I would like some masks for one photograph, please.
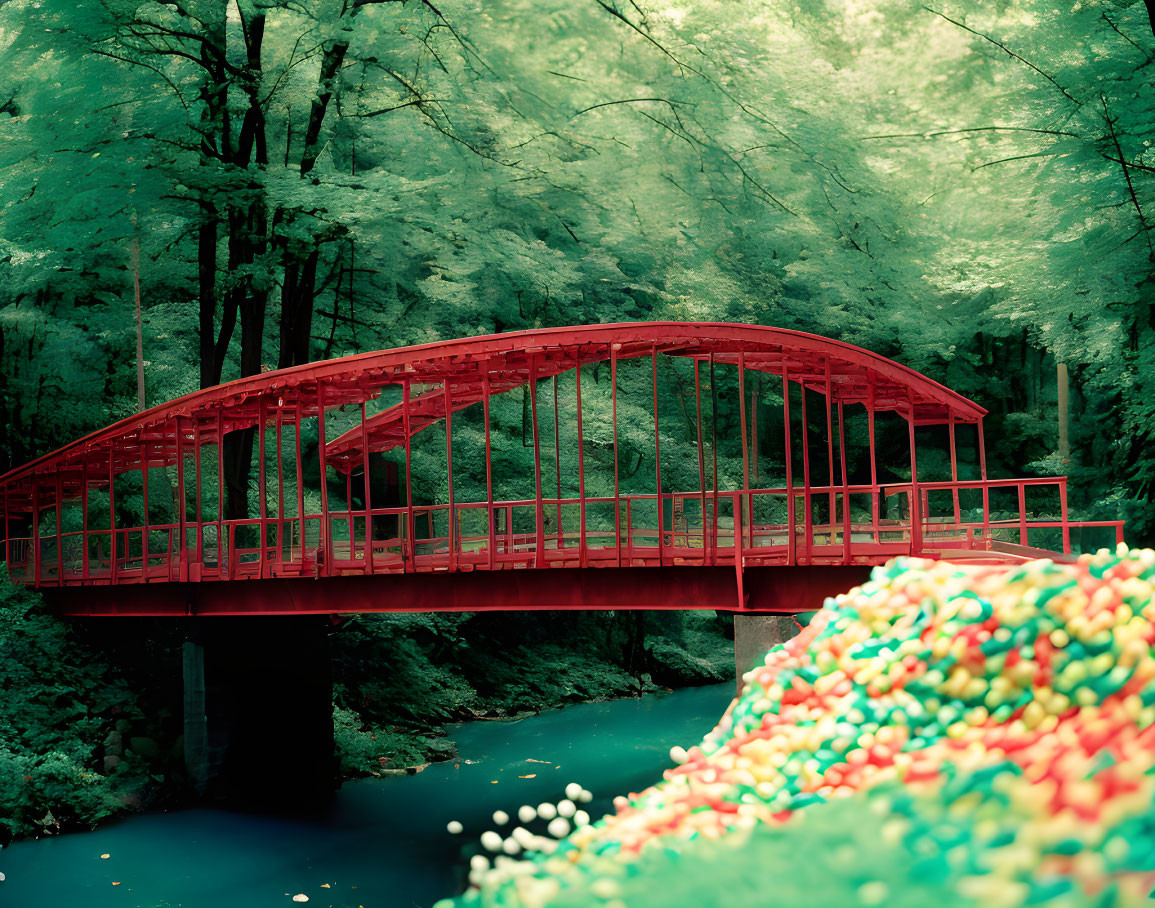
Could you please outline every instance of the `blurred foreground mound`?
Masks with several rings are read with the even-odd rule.
[[[522,832],[512,837],[538,846],[520,858],[475,861],[471,888],[456,904],[539,906],[796,906],[1111,905],[1146,904],[1155,882],[1155,551],[1122,548],[1063,565],[1041,560],[1011,567],[971,566],[903,558],[875,570],[869,582],[828,604],[801,635],[768,653],[715,729],[690,751],[673,750],[676,765],[655,787],[615,802],[617,812],[554,843]]]

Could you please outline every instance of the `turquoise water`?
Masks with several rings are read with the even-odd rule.
[[[8,878],[0,886],[0,906],[10,908],[130,908],[134,906],[289,908],[297,894],[307,895],[309,906],[406,908],[424,906],[460,890],[465,872],[462,854],[474,850],[495,809],[515,813],[520,804],[562,799],[565,785],[574,780],[595,793],[589,812],[595,818],[609,810],[613,795],[644,789],[670,764],[669,747],[695,743],[714,725],[734,693],[732,682],[635,700],[573,706],[517,721],[473,722],[453,731],[460,760],[433,765],[419,775],[345,783],[330,812],[317,819],[286,819],[203,808],[134,817],[99,830],[16,844],[0,851],[0,869]],[[466,832],[454,837],[445,830],[449,819],[461,820]],[[282,758],[293,759],[288,746]]]

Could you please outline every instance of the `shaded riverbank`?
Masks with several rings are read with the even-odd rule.
[[[90,833],[73,833],[33,842],[19,842],[0,852],[0,868],[8,877],[0,886],[0,901],[8,908],[72,905],[100,908],[155,906],[260,908],[293,905],[292,895],[306,894],[312,906],[426,906],[458,890],[464,873],[460,857],[491,824],[491,812],[560,797],[566,783],[576,780],[595,793],[589,812],[596,817],[609,809],[612,796],[649,785],[669,763],[669,746],[697,742],[717,721],[733,693],[732,683],[724,683],[628,700],[576,705],[519,720],[469,723],[450,730],[459,752],[456,760],[431,765],[418,775],[346,782],[325,815],[302,819],[274,818],[201,808],[132,817]],[[466,833],[451,837],[444,828],[450,818],[462,821]]]

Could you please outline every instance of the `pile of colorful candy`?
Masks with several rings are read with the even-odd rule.
[[[800,636],[773,650],[746,677],[746,689],[699,746],[670,753],[677,765],[654,787],[615,802],[616,812],[555,842],[520,831],[528,852],[476,859],[463,905],[626,905],[881,904],[1115,904],[1146,903],[1155,878],[1155,550],[1129,551],[1124,546],[1065,566],[1042,560],[1009,567],[900,559],[874,571],[871,581],[826,605]]]

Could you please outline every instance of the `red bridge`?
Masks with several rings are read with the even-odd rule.
[[[509,608],[727,608],[787,612],[817,607],[812,598],[846,589],[871,566],[899,554],[1002,561],[1071,554],[1073,528],[1122,533],[1121,522],[1070,522],[1065,478],[988,479],[981,406],[905,367],[855,346],[799,332],[751,325],[636,323],[522,331],[369,353],[254,376],[200,391],[126,419],[0,477],[5,559],[12,579],[41,589],[58,608],[73,614],[275,614]],[[949,478],[919,479],[919,449],[930,451]],[[959,436],[978,475],[959,479]],[[880,482],[881,456],[902,479]]]

